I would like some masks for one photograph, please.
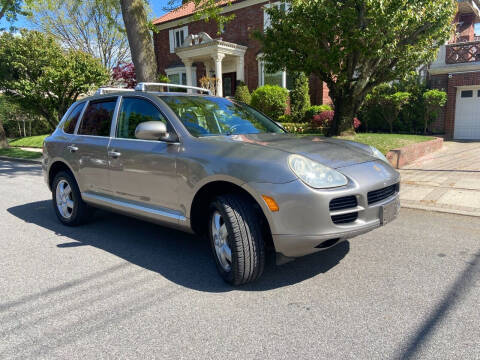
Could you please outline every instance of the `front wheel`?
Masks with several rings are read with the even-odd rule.
[[[252,201],[243,195],[230,194],[217,197],[210,205],[209,232],[210,241],[217,268],[220,274],[225,281],[233,285],[240,285],[254,281],[262,275],[265,262],[265,247],[259,215]]]

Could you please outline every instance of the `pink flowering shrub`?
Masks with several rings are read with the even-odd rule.
[[[361,123],[359,119],[355,117],[353,120],[354,128],[356,131],[361,125]]]
[[[334,116],[334,111],[332,110],[326,110],[328,111],[324,111],[319,114],[313,116],[312,123],[313,123],[315,127],[320,127],[325,128],[330,126],[333,120]]]
[[[127,88],[133,88],[137,85],[135,69],[133,63],[120,63],[112,69],[112,77],[114,81],[124,83]]]

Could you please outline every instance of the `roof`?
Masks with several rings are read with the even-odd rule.
[[[182,18],[192,15],[196,12],[196,7],[194,2],[190,1],[160,17],[154,20],[152,24],[156,25]],[[217,2],[217,6],[224,6],[230,3],[236,3],[245,0],[221,0]]]

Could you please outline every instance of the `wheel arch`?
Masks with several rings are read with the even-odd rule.
[[[61,171],[65,171],[71,174],[72,176],[75,180],[76,181],[73,170],[64,161],[60,160],[55,160],[50,166],[48,172],[48,183],[50,190],[52,187],[52,183],[54,179],[56,174]]]
[[[273,246],[273,242],[271,232],[270,222],[265,213],[265,209],[252,192],[251,190],[246,187],[227,180],[215,180],[204,184],[196,192],[191,204],[190,213],[190,221],[192,230],[199,235],[205,235],[207,232],[207,228],[209,212],[206,210],[213,199],[217,196],[224,194],[241,194],[249,198],[255,206],[261,217],[262,224],[265,231],[265,241],[268,246]]]

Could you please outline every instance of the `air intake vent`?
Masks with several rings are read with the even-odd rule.
[[[332,219],[333,223],[338,224],[345,224],[353,222],[357,220],[358,216],[358,212],[352,212],[354,213],[349,213],[345,214],[332,216]]]
[[[329,205],[330,211],[337,211],[352,208],[356,208],[358,204],[357,199],[355,196],[349,196],[347,197],[337,198],[332,200]]]
[[[393,195],[398,191],[399,185],[400,184],[396,184],[385,188],[378,190],[373,191],[368,193],[368,204],[370,205],[381,201]]]

